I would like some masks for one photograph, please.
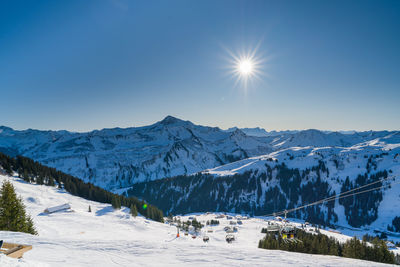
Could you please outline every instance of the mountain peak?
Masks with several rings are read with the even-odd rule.
[[[237,128],[231,133],[231,136],[246,136],[246,135],[241,129]]]
[[[189,121],[185,121],[175,117],[169,115],[167,116],[162,120],[159,123],[163,125],[168,125],[183,124],[188,122]]]
[[[9,133],[14,131],[12,128],[4,126],[0,126],[0,133]]]

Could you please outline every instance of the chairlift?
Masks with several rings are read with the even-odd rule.
[[[267,225],[267,232],[279,232],[281,228],[279,225],[273,224],[269,224],[271,225]]]
[[[289,239],[294,239],[295,237],[295,227],[292,225],[288,225],[288,224],[281,227],[280,233],[282,237],[284,240]]]
[[[293,242],[295,243],[302,242],[302,241],[296,238],[296,228],[294,225],[286,224],[284,225],[283,225],[280,231],[280,234],[284,242]]]
[[[226,239],[225,237],[227,243],[233,243],[231,242],[235,241],[235,236],[231,234],[226,235]]]
[[[230,228],[225,231],[227,233],[234,233],[235,232],[233,228]]]
[[[231,228],[230,226],[226,226],[222,229],[226,232],[228,231],[232,229]]]

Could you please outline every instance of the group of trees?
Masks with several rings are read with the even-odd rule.
[[[144,203],[144,205],[142,202],[142,209],[140,210],[144,210],[148,218],[156,218],[158,222],[163,220],[162,214],[159,209],[155,208],[154,206],[150,206]],[[111,203],[113,208],[116,209],[120,209],[121,207],[121,199],[119,196],[115,195],[112,198]],[[130,208],[130,214],[134,217],[138,216],[138,212],[137,203],[131,203]]]
[[[382,152],[381,154],[377,154],[371,155],[369,157],[366,155],[364,155],[364,158],[368,158],[367,164],[366,165],[367,173],[369,173],[373,170],[372,169],[376,171],[378,166],[377,159],[382,158],[385,156],[387,156],[390,154],[387,152]]]
[[[388,226],[388,230],[394,232],[400,232],[400,217],[398,216],[396,216],[392,221],[392,225],[390,226]]]
[[[346,242],[343,246],[343,253],[342,251],[344,257],[360,259],[385,263],[392,263],[392,264],[396,263],[394,254],[389,251],[384,240],[381,240],[376,237],[369,242],[373,245],[372,246],[368,245],[366,240],[361,241],[355,237]]]
[[[395,257],[393,253],[389,251],[384,241],[377,238],[373,238],[369,245],[365,238],[361,241],[355,237],[344,243],[340,243],[335,239],[322,234],[316,234],[308,233],[297,228],[296,234],[297,242],[284,240],[281,236],[268,232],[267,233],[265,238],[259,241],[259,248],[268,249],[274,249],[313,254],[318,254],[339,256],[358,259],[395,264]]]
[[[80,179],[64,173],[53,168],[48,167],[30,159],[22,156],[18,156],[15,158],[10,157],[0,152],[0,164],[6,173],[12,175],[14,171],[27,182],[51,186],[57,186],[64,189],[73,195],[99,202],[112,204],[114,208],[120,208],[121,206],[130,207],[134,205],[139,213],[148,218],[156,221],[163,222],[163,212],[156,207],[134,197],[127,197],[112,193],[90,183],[85,183]]]
[[[204,227],[204,225],[200,223],[200,222],[195,219],[197,218],[195,218],[191,221],[191,225],[196,229],[194,230],[202,229],[200,228]]]
[[[10,181],[4,181],[1,187],[0,192],[0,230],[23,232],[33,234],[38,234],[34,226],[32,218],[26,213],[25,207],[22,198],[18,196],[15,191],[14,187]]]
[[[173,220],[174,223],[176,223],[177,227],[182,230],[187,232],[188,230],[189,232],[189,226],[193,226],[195,231],[197,231],[204,227],[204,225],[200,223],[200,222],[195,219],[197,218],[193,218],[193,220],[189,220],[185,221],[182,222],[181,220],[174,217]]]
[[[378,211],[379,203],[383,200],[382,190],[374,190],[364,194],[356,194],[356,195],[339,199],[339,203],[344,206],[346,218],[349,224],[354,227],[359,227],[364,225],[369,224],[376,220],[378,216]],[[349,177],[346,177],[341,189],[342,193],[365,185],[370,183],[375,182],[374,184],[358,189],[353,192],[354,193],[382,186],[382,182],[378,181],[388,177],[388,172],[386,170],[370,174],[366,173],[363,175],[358,175],[354,181],[350,181]]]
[[[304,203],[310,203],[335,195],[329,184],[323,178],[328,176],[329,171],[322,160],[316,166],[303,170],[296,168],[289,168],[285,163],[271,165],[265,164],[266,172],[251,171],[229,176],[216,178],[211,175],[203,173],[192,175],[184,175],[136,184],[133,188],[128,191],[128,195],[133,195],[147,200],[156,205],[165,212],[182,213],[217,211],[226,211],[256,215],[263,215],[282,210],[294,208]],[[325,225],[337,221],[337,216],[334,211],[335,202],[330,202],[315,206],[290,214],[290,216],[301,218],[313,223]]]

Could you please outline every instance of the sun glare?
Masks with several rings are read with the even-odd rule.
[[[246,59],[241,61],[240,61],[238,65],[239,72],[244,75],[248,75],[251,74],[253,67],[253,62],[252,64],[251,60]]]
[[[235,80],[235,86],[241,83],[241,87],[247,92],[248,87],[250,83],[256,80],[261,80],[261,76],[263,76],[266,74],[261,71],[262,65],[266,60],[258,55],[257,54],[258,45],[255,49],[240,53],[234,53],[227,49],[226,50],[230,56],[228,60],[229,61],[228,70],[229,68],[229,73]]]

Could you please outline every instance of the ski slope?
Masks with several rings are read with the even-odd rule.
[[[71,195],[62,190],[51,187],[28,184],[16,177],[0,176],[0,183],[7,179],[13,182],[18,194],[22,196],[28,211],[33,218],[39,234],[38,236],[14,232],[0,231],[1,238],[8,242],[20,243],[33,245],[33,249],[25,254],[23,259],[17,260],[0,255],[0,266],[186,266],[190,265],[199,266],[329,266],[384,266],[384,264],[330,256],[313,255],[258,249],[258,241],[264,236],[260,232],[262,227],[266,225],[265,221],[258,218],[243,220],[243,225],[238,225],[239,230],[236,234],[237,241],[231,244],[225,243],[225,233],[222,228],[230,223],[228,219],[219,219],[221,225],[204,228],[205,232],[212,229],[213,233],[207,233],[210,239],[209,243],[204,243],[201,237],[194,239],[181,233],[181,237],[176,238],[176,226],[154,222],[141,217],[132,218],[127,207],[115,212],[110,205],[86,200]],[[60,205],[68,202],[74,210],[49,214],[42,213],[45,208]],[[215,214],[203,214],[195,217],[200,221],[215,219]],[[89,204],[92,212],[88,212]],[[190,216],[182,216],[183,220]]]

